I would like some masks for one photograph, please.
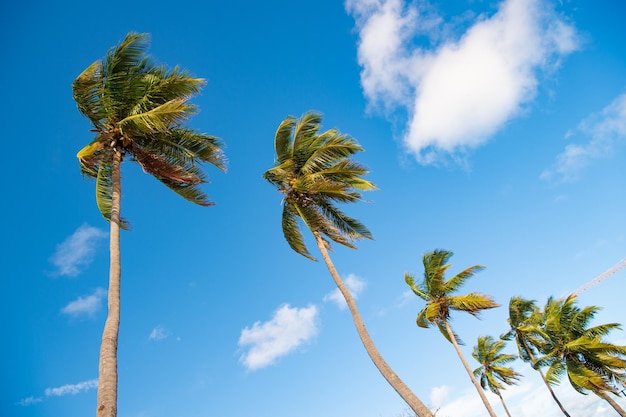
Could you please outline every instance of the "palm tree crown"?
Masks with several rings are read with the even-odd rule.
[[[204,80],[191,77],[187,72],[176,67],[171,70],[154,64],[145,54],[148,44],[148,34],[129,33],[117,47],[111,49],[103,60],[98,60],[86,68],[73,83],[73,95],[80,112],[90,120],[96,134],[95,139],[77,154],[83,174],[96,179],[96,196],[99,209],[108,221],[111,216],[113,154],[118,153],[132,157],[144,170],[186,199],[201,205],[212,205],[204,193],[198,188],[198,184],[206,182],[206,176],[197,164],[207,162],[223,170],[226,166],[219,138],[196,132],[180,126],[197,109],[187,101],[202,88]]]
[[[474,370],[474,374],[479,380],[483,389],[488,389],[495,394],[500,395],[500,390],[504,389],[503,383],[509,385],[516,384],[521,375],[505,365],[515,360],[516,356],[501,353],[505,346],[505,342],[500,340],[495,340],[490,336],[479,336],[477,344],[474,348],[472,355],[475,360],[479,362],[481,366]]]
[[[340,244],[354,248],[353,241],[360,238],[372,238],[370,231],[359,221],[344,214],[335,204],[354,202],[361,200],[361,191],[374,190],[377,186],[361,177],[368,172],[366,168],[348,158],[352,155],[363,150],[353,138],[333,128],[320,133],[321,115],[314,112],[307,112],[299,119],[289,116],[279,126],[275,135],[276,165],[264,173],[263,177],[277,188],[284,195],[282,219],[282,229],[287,242],[294,251],[310,259],[315,259],[308,251],[298,225],[299,217],[311,231]]]
[[[549,299],[544,310],[545,321],[543,325],[543,334],[545,341],[540,350],[545,355],[537,360],[538,366],[549,366],[546,377],[551,384],[557,384],[566,373],[573,388],[583,394],[591,391],[596,393],[607,392],[618,393],[617,387],[622,385],[626,380],[626,346],[615,345],[602,340],[610,331],[621,328],[619,323],[611,323],[588,327],[591,321],[600,309],[596,306],[589,306],[582,308],[575,305],[575,296],[570,296],[565,299]]]
[[[419,327],[426,328],[436,324],[443,335],[450,341],[450,337],[445,327],[445,323],[449,321],[451,310],[464,311],[476,316],[483,310],[500,306],[493,301],[491,296],[475,292],[460,296],[450,295],[455,292],[475,273],[483,269],[483,265],[476,265],[464,270],[447,280],[445,278],[445,273],[451,265],[447,263],[453,252],[438,249],[423,256],[424,272],[424,279],[420,284],[416,284],[413,276],[407,273],[405,275],[405,280],[413,292],[427,303],[425,308],[419,312],[416,322]]]

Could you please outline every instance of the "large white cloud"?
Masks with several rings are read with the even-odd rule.
[[[238,344],[247,350],[239,359],[248,370],[256,370],[271,365],[279,358],[291,352],[312,339],[318,333],[317,320],[318,312],[317,307],[313,305],[303,308],[291,307],[287,303],[276,310],[271,320],[263,323],[257,322],[250,328],[244,328],[241,333]]]
[[[108,235],[105,231],[88,225],[89,224],[83,224],[70,236],[57,246],[56,250],[50,261],[57,268],[53,275],[64,276],[76,276],[80,274],[83,268],[89,265],[93,259],[97,243]]]
[[[346,0],[346,9],[354,16],[359,33],[358,60],[362,67],[361,80],[364,93],[373,106],[381,105],[388,111],[401,107],[409,114],[403,143],[421,164],[439,163],[445,156],[456,156],[484,143],[508,121],[522,112],[523,106],[535,97],[541,71],[554,69],[561,57],[577,49],[576,31],[554,13],[548,0],[506,0],[501,3],[496,13],[489,17],[481,16],[465,32],[460,38],[455,38],[442,28],[442,20],[433,14],[424,3],[406,5],[403,0]],[[427,48],[416,44],[419,34],[436,39],[436,46]]]
[[[102,300],[108,292],[102,288],[96,288],[92,294],[85,296],[81,296],[66,305],[61,311],[63,313],[74,317],[84,315],[92,316],[101,308]]]
[[[622,94],[615,99],[601,111],[588,117],[579,124],[575,131],[568,132],[568,137],[575,137],[579,134],[589,138],[587,142],[576,144],[568,144],[562,153],[558,155],[553,166],[543,172],[540,177],[545,180],[557,182],[569,182],[577,180],[584,168],[594,161],[609,157],[615,148],[622,144],[626,143],[626,94]]]

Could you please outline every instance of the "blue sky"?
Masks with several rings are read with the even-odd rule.
[[[359,242],[357,251],[335,246],[332,256],[338,270],[352,290],[374,341],[393,369],[438,416],[481,416],[485,413],[453,349],[435,329],[418,329],[414,317],[423,306],[407,289],[403,273],[422,274],[421,254],[440,247],[454,252],[452,273],[478,263],[487,266],[464,289],[488,293],[505,306],[514,294],[539,301],[568,294],[626,258],[626,47],[625,4],[608,0],[403,1],[393,0],[218,2],[128,2],[3,2],[0,44],[5,64],[0,67],[5,142],[16,139],[20,145],[6,150],[1,176],[5,179],[3,275],[4,279],[1,415],[21,417],[82,416],[94,412],[99,344],[105,316],[108,266],[108,230],[95,205],[93,183],[81,177],[75,153],[92,139],[89,123],[78,113],[70,91],[73,78],[131,31],[151,33],[151,54],[159,63],[182,66],[208,82],[194,102],[202,109],[189,126],[224,139],[229,163],[227,174],[208,166],[211,183],[204,188],[217,205],[206,209],[187,203],[129,162],[124,163],[122,212],[133,228],[122,236],[122,315],[119,348],[119,417],[206,416],[397,417],[406,407],[369,361],[323,263],[310,261],[289,250],[280,227],[280,195],[260,177],[274,163],[273,134],[284,117],[314,110],[324,113],[324,127],[335,127],[355,137],[366,151],[355,157],[372,171],[367,177],[380,188],[344,210],[368,225],[376,240]],[[526,377],[503,395],[515,417],[560,415],[537,375],[521,363],[514,365]],[[623,322],[624,269],[579,295],[580,304],[603,306],[597,322]],[[480,320],[456,314],[452,324],[464,341],[467,358],[479,334],[498,336],[506,330],[506,307],[485,312]],[[599,399],[576,394],[566,381],[555,390],[570,413],[580,417],[614,415]],[[625,332],[615,332],[611,340],[626,345]],[[497,413],[504,414],[496,398],[489,396]]]

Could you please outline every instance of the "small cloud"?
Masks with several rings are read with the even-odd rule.
[[[540,179],[559,183],[572,182],[578,180],[583,170],[594,161],[609,157],[620,143],[626,143],[626,94],[622,94],[601,111],[588,117],[581,122],[574,133],[570,132],[565,136],[569,138],[578,133],[591,138],[587,143],[577,144],[568,144],[562,153],[557,156],[554,164],[540,175]]]
[[[536,97],[541,74],[553,73],[563,57],[577,49],[579,41],[575,29],[556,14],[549,3],[538,0],[503,0],[493,15],[480,14],[469,28],[453,28],[453,24],[444,21],[427,2],[407,2],[403,0],[346,0],[346,10],[354,17],[358,34],[358,61],[362,68],[360,83],[371,108],[382,108],[392,121],[406,113],[408,117],[403,140],[408,152],[412,153],[420,164],[437,164],[449,157],[462,164],[465,152],[485,143],[510,120],[524,114],[524,107]],[[466,30],[460,37],[454,33],[459,29]]]
[[[98,387],[98,383],[97,379],[93,379],[75,384],[69,384],[53,388],[46,388],[42,397],[28,397],[21,400],[17,405],[27,406],[41,402],[50,397],[55,397],[69,395],[75,395]]]
[[[108,236],[108,233],[100,229],[84,224],[70,236],[57,246],[56,251],[49,261],[57,268],[53,275],[58,276],[68,276],[73,277],[79,275],[82,271],[82,269],[88,266],[92,262],[97,243],[104,238]]]
[[[82,315],[93,316],[101,307],[101,302],[108,292],[102,288],[96,288],[93,294],[76,299],[61,309],[61,313],[76,317]]]
[[[359,294],[362,292],[366,285],[365,281],[361,280],[360,278],[353,274],[349,274],[344,280],[344,282],[354,299],[358,299]],[[345,309],[347,305],[343,296],[337,287],[336,289],[330,292],[324,296],[323,301],[329,301],[333,302],[341,309]]]
[[[152,330],[149,336],[149,340],[153,341],[157,341],[165,339],[171,335],[171,333],[161,325],[159,325],[152,329]]]
[[[238,343],[241,348],[248,347],[248,351],[243,354],[239,359],[248,370],[256,370],[273,364],[279,358],[286,355],[312,339],[318,333],[317,322],[318,311],[316,306],[310,305],[305,308],[293,308],[284,303],[274,314],[271,320],[263,323],[257,322],[250,328],[243,328]]]
[[[431,389],[430,398],[431,404],[436,408],[441,407],[447,400],[449,396],[450,392],[450,388],[445,385],[441,386],[435,387]]]

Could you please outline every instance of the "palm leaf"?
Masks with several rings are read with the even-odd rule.
[[[168,132],[172,127],[177,125],[184,121],[191,114],[195,111],[195,106],[186,103],[185,99],[174,99],[143,113],[130,115],[121,120],[118,125],[122,131],[129,131],[135,133],[149,133]]]
[[[291,203],[285,201],[283,206],[282,221],[282,227],[284,236],[289,245],[294,251],[307,258],[315,261],[316,260],[309,252],[305,244],[299,227],[298,218],[299,217],[297,212]]]
[[[112,153],[105,153],[103,156],[102,162],[100,163],[96,180],[96,200],[98,208],[105,219],[110,222],[111,220],[112,200],[113,192],[112,169]],[[127,229],[130,227],[125,220],[120,217],[119,224],[122,229]]]
[[[99,60],[93,63],[84,70],[74,81],[72,85],[73,97],[77,105],[79,111],[90,120],[94,127],[100,130],[103,126],[102,122],[106,117],[106,113],[101,101],[103,80],[102,75],[102,62]]]
[[[293,157],[293,150],[291,136],[297,120],[292,116],[289,116],[282,121],[277,130],[275,136],[275,149],[278,162],[281,164]]]

